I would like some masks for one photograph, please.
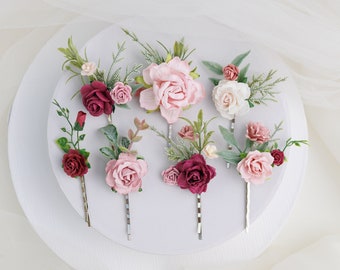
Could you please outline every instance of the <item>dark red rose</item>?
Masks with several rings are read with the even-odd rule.
[[[282,152],[282,151],[278,149],[275,149],[270,152],[273,158],[274,158],[273,165],[280,166],[284,161],[284,152]]]
[[[88,168],[86,164],[86,160],[84,156],[80,154],[78,150],[70,149],[68,153],[64,154],[63,158],[62,163],[63,168],[66,174],[72,177],[76,177],[85,175],[88,171]]]
[[[112,107],[114,103],[111,97],[106,85],[99,81],[94,81],[90,84],[84,85],[80,90],[82,97],[82,101],[84,105],[89,112],[93,116],[99,116],[103,114],[103,113],[108,115],[112,113]]]
[[[82,131],[85,123],[86,117],[86,113],[82,111],[79,111],[77,115],[76,121],[74,127],[75,130]]]
[[[189,189],[192,193],[196,194],[200,194],[207,190],[207,186],[211,179],[215,177],[216,173],[215,168],[212,167],[206,164],[205,160],[203,156],[199,154],[193,154],[190,159],[179,162],[175,167],[179,172],[177,180],[178,185],[183,189]]]

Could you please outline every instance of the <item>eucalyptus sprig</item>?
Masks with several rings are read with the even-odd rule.
[[[86,48],[84,51],[84,56],[81,56],[77,48],[74,44],[71,36],[68,40],[68,47],[64,48],[57,48],[63,54],[66,59],[61,67],[71,72],[72,74],[68,79],[68,81],[73,78],[79,76],[81,77],[83,84],[87,84],[86,83],[87,78],[89,82],[96,80],[105,83],[109,89],[113,89],[115,82],[123,82],[124,84],[128,84],[134,81],[133,75],[139,73],[142,66],[141,64],[137,64],[130,68],[127,67],[125,70],[125,74],[121,75],[122,71],[122,67],[116,67],[119,62],[123,60],[122,54],[126,49],[125,42],[121,43],[117,43],[116,53],[114,50],[112,53],[112,61],[106,75],[106,71],[100,68],[100,59],[93,74],[88,76],[82,76],[81,73],[83,65],[89,62],[86,52]],[[136,91],[139,87],[135,87]]]
[[[113,159],[117,160],[121,152],[138,154],[135,151],[131,150],[133,143],[141,140],[143,137],[138,135],[140,131],[145,130],[149,127],[147,123],[143,119],[142,121],[135,117],[134,122],[136,128],[135,132],[131,129],[128,130],[128,136],[119,136],[116,126],[110,124],[104,127],[100,128],[100,130],[111,144],[111,147],[103,147],[99,149],[102,154],[109,159]],[[141,158],[143,157],[138,157]]]

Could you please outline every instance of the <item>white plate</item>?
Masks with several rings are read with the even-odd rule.
[[[80,201],[73,195],[80,190],[66,189],[57,173],[58,179],[63,191],[60,190],[48,160],[48,151],[46,145],[52,143],[46,138],[47,115],[53,93],[45,90],[55,88],[59,79],[63,76],[60,72],[60,66],[63,60],[56,48],[65,45],[68,35],[73,35],[75,43],[80,44],[91,35],[91,29],[96,29],[94,24],[81,32],[79,25],[72,25],[65,28],[43,48],[28,71],[18,92],[13,108],[9,131],[9,155],[13,180],[19,199],[26,214],[39,234],[62,258],[76,268],[90,269],[90,265],[116,265],[120,263],[126,264],[126,268],[142,263],[155,269],[167,261],[167,257],[134,252],[114,243],[118,243],[132,248],[157,253],[184,253],[205,249],[212,246],[217,247],[201,252],[180,256],[172,266],[194,266],[198,261],[213,264],[215,256],[211,254],[224,254],[222,260],[248,259],[261,253],[279,231],[291,208],[300,186],[305,166],[307,151],[303,148],[290,150],[289,155],[289,162],[285,164],[285,170],[277,168],[274,180],[252,192],[252,226],[249,235],[242,232],[243,203],[241,181],[236,181],[236,174],[232,171],[225,171],[232,176],[228,182],[218,178],[209,186],[209,190],[203,198],[204,241],[198,241],[195,233],[194,202],[187,192],[169,187],[156,180],[157,176],[148,176],[144,182],[144,191],[133,196],[132,201],[153,206],[158,196],[173,195],[187,201],[185,211],[177,210],[172,213],[174,223],[179,222],[179,227],[175,229],[167,229],[169,245],[155,239],[147,223],[141,222],[145,210],[136,203],[132,205],[134,240],[128,243],[125,239],[122,209],[113,214],[99,204],[97,208],[95,201],[90,202],[92,220],[94,228],[115,241],[107,240],[91,228],[87,228],[81,217],[75,212],[63,196],[63,192],[80,214]],[[176,20],[163,20],[161,25],[150,19],[139,20],[135,19],[121,23],[148,40],[160,39],[168,41],[185,35],[187,42],[198,49],[195,55],[195,64],[199,66],[201,58],[222,62],[230,60],[236,53],[244,51],[250,47],[252,51],[249,61],[252,65],[252,71],[264,71],[270,68],[280,69],[280,74],[290,75],[279,59],[254,45],[246,42],[231,30],[204,20],[184,19],[180,22]],[[283,115],[286,124],[282,137],[307,138],[306,127],[303,110],[293,82],[290,80],[283,85],[285,94],[280,97],[281,102],[273,108],[265,108],[280,113],[277,120],[274,116],[260,120],[267,124],[280,121]],[[112,206],[122,208],[122,201],[107,189],[101,178],[99,188],[95,188],[88,182],[89,201],[94,192],[105,193]],[[239,191],[234,194],[238,204],[234,205],[226,203],[221,207],[233,194],[229,190],[238,187]],[[27,101],[32,95],[40,97],[40,106],[30,106]],[[228,48],[225,53],[219,50],[206,50],[212,39],[218,48]],[[192,211],[192,218],[183,221],[182,216]],[[134,262],[126,260],[132,253],[136,258]],[[167,198],[163,204],[166,209],[165,213],[169,211]],[[191,34],[191,29],[201,29],[195,35]],[[65,243],[73,243],[73,248],[65,248]],[[104,221],[113,225],[114,230],[108,228]],[[104,46],[103,54],[108,55],[105,49],[112,49],[108,46]],[[210,210],[220,204],[219,211]],[[179,36],[176,29],[183,25]],[[237,124],[242,126],[247,116]],[[40,81],[42,71],[46,80]],[[85,259],[78,250],[88,255]],[[264,115],[262,107],[257,113]],[[200,73],[204,75],[204,69],[200,67]],[[87,44],[97,44],[92,40]],[[183,242],[177,237],[185,237]],[[226,190],[225,194],[221,193],[221,189]],[[99,57],[96,50],[94,57]],[[118,222],[112,218],[117,216]],[[156,236],[160,230],[155,230]],[[141,154],[147,155],[140,149]],[[152,31],[148,30],[152,24]],[[47,65],[52,68],[46,70]],[[58,90],[54,96],[58,97]],[[189,112],[195,114],[194,109]],[[210,85],[206,80],[205,85]],[[90,173],[87,178],[91,179]]]

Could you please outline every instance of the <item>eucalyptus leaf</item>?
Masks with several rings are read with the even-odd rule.
[[[117,144],[118,134],[117,130],[115,126],[111,124],[108,125],[104,127],[100,128],[100,130],[106,137],[110,142],[110,143],[116,147],[117,147]]]
[[[202,61],[202,62],[207,68],[213,72],[218,75],[223,75],[223,67],[219,64],[215,62],[207,61]]]
[[[235,57],[233,61],[231,63],[236,66],[239,66],[245,58],[249,55],[250,51],[250,50],[245,53],[239,55]]]
[[[241,69],[239,74],[238,77],[238,82],[246,83],[247,81],[247,79],[246,74],[249,68],[250,64],[248,64],[243,68]]]
[[[130,145],[130,140],[126,137],[122,137],[121,140],[121,144],[123,147],[128,148]]]
[[[227,129],[221,126],[219,126],[220,131],[225,141],[229,144],[235,146],[240,152],[240,149],[236,140],[234,134]]]
[[[213,86],[217,86],[219,83],[220,79],[214,78],[209,78],[209,80],[215,85]]]
[[[221,151],[217,152],[217,156],[218,155],[226,161],[226,162],[231,163],[236,165],[237,164],[241,161],[241,159],[240,155],[234,152],[227,150],[223,151]]]
[[[110,159],[118,159],[118,156],[116,154],[111,148],[107,147],[103,147],[98,150],[106,157]]]

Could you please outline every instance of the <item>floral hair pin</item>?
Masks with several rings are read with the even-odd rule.
[[[90,163],[88,162],[88,158],[90,153],[84,149],[80,147],[80,142],[84,140],[86,134],[80,134],[84,127],[86,118],[86,113],[82,111],[78,112],[76,120],[74,124],[71,123],[69,109],[61,107],[59,103],[54,99],[53,104],[58,107],[57,114],[61,117],[65,118],[70,128],[62,127],[61,130],[68,135],[65,137],[61,137],[56,140],[56,143],[61,150],[65,153],[62,160],[62,166],[65,173],[69,176],[73,178],[79,178],[80,180],[82,193],[85,221],[89,227],[91,226],[89,213],[88,208],[88,204],[86,188],[85,181],[85,175],[90,167]]]
[[[184,43],[183,39],[174,43],[173,50],[166,48],[165,45],[158,41],[159,45],[166,51],[163,55],[147,43],[143,44],[135,34],[123,28],[123,31],[143,48],[143,54],[149,66],[143,70],[142,75],[135,78],[136,82],[142,86],[140,94],[140,106],[150,112],[159,110],[163,118],[165,118],[168,124],[168,136],[171,137],[172,129],[172,124],[176,122],[181,115],[182,111],[199,102],[205,97],[205,91],[203,85],[195,80],[199,75],[196,71],[196,67],[192,69],[190,66],[191,62],[187,60],[194,50],[189,51],[188,47]]]
[[[267,74],[253,75],[250,80],[247,76],[247,74],[250,64],[248,64],[241,69],[240,66],[245,58],[249,55],[250,51],[248,51],[235,57],[229,65],[223,66],[215,62],[203,61],[203,63],[209,70],[224,78],[210,78],[211,82],[215,85],[212,92],[212,98],[216,108],[221,116],[231,121],[230,124],[230,128],[231,132],[234,132],[235,124],[235,119],[237,115],[243,115],[256,105],[265,104],[269,101],[276,101],[275,95],[279,93],[273,90],[277,84],[286,80],[286,78],[280,78],[274,79],[274,75],[276,74],[277,70],[270,70]],[[231,144],[227,147],[231,150]]]
[[[274,138],[277,132],[281,130],[282,122],[278,125],[276,125],[273,133],[271,135],[269,129],[260,123],[249,122],[246,127],[245,144],[243,150],[235,138],[233,133],[227,129],[221,126],[219,126],[220,131],[225,141],[230,145],[234,146],[235,150],[227,150],[218,152],[218,155],[228,162],[237,165],[237,170],[240,174],[241,178],[246,182],[246,214],[245,223],[246,233],[249,229],[250,199],[250,184],[254,184],[257,185],[262,184],[271,177],[273,168],[282,165],[286,159],[284,153],[287,148],[294,145],[299,147],[303,144],[308,144],[307,140],[292,140],[291,138],[287,139],[283,148],[279,148],[278,140]]]
[[[137,155],[136,151],[132,150],[133,143],[139,141],[143,138],[138,135],[139,131],[147,129],[149,127],[144,120],[140,121],[137,117],[134,121],[136,132],[129,128],[128,137],[120,137],[118,134],[117,129],[114,125],[110,124],[100,129],[110,143],[112,147],[101,147],[100,152],[109,159],[108,163],[106,165],[106,183],[110,186],[111,190],[124,196],[126,213],[127,231],[128,240],[131,240],[131,222],[130,215],[129,192],[142,191],[142,178],[147,174],[147,164],[141,156]]]
[[[206,122],[203,121],[203,112],[200,110],[197,117],[197,121],[193,122],[186,118],[181,118],[188,123],[178,133],[178,137],[174,139],[169,138],[152,126],[150,128],[167,141],[169,147],[166,150],[168,159],[177,163],[162,172],[163,181],[168,184],[178,186],[182,189],[188,189],[191,193],[196,194],[197,206],[197,231],[199,239],[202,239],[202,224],[201,201],[201,194],[207,191],[208,183],[215,177],[216,173],[215,168],[207,164],[203,154],[209,158],[214,158],[219,157],[215,154],[216,150],[210,139],[213,132],[207,129],[209,123],[212,119]]]
[[[109,123],[112,123],[111,116],[115,109],[115,107],[128,107],[127,104],[132,98],[132,97],[139,86],[133,83],[132,75],[138,73],[142,65],[134,65],[130,71],[127,67],[123,78],[121,74],[121,67],[114,69],[118,63],[122,59],[121,55],[125,49],[125,43],[117,43],[117,53],[112,52],[112,63],[107,73],[103,70],[99,68],[99,64],[89,61],[85,51],[84,56],[80,55],[77,48],[73,43],[71,36],[68,40],[68,47],[58,49],[64,56],[66,59],[62,67],[72,73],[68,80],[80,76],[83,83],[83,85],[79,91],[77,91],[75,95],[79,93],[81,94],[83,104],[87,110],[91,115],[96,117],[104,114],[108,116]]]

